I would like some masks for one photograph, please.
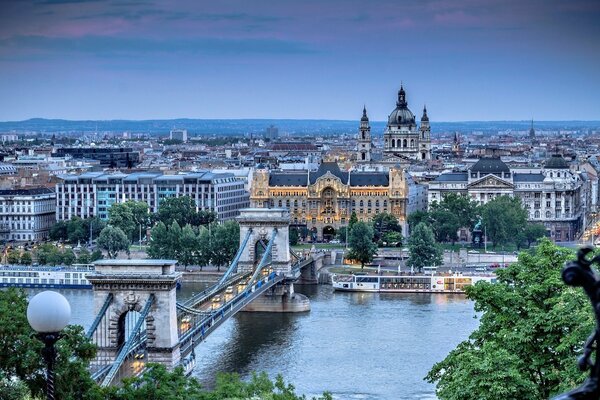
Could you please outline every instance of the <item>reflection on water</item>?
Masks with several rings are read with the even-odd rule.
[[[310,297],[312,310],[308,313],[296,314],[262,313],[240,313],[225,323],[196,348],[197,366],[193,374],[207,386],[212,386],[217,372],[239,372],[245,379],[254,371],[265,371],[270,375],[282,374],[286,380],[294,384],[299,392],[311,396],[330,390],[336,399],[435,399],[433,386],[422,380],[435,361],[439,361],[478,325],[472,303],[463,295],[425,294],[393,294],[333,292],[330,286],[308,286],[295,285],[295,290]],[[91,290],[62,290],[73,308],[73,322],[89,327],[94,317]],[[199,283],[186,283],[177,295],[180,301],[205,289],[207,285]]]

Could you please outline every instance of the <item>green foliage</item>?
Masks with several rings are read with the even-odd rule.
[[[358,222],[358,218],[356,213],[354,210],[351,214],[348,225],[348,229],[351,230],[354,225],[354,224]]]
[[[20,259],[20,264],[27,265],[31,265],[32,263],[32,256],[30,252],[26,251],[25,251],[21,254]]]
[[[89,240],[89,232],[88,227],[84,220],[78,217],[74,217],[67,222],[66,226],[67,240],[71,243],[75,244],[79,242],[84,242]]]
[[[196,211],[196,203],[190,196],[181,196],[179,197],[170,197],[162,199],[160,203],[156,220],[162,222],[167,226],[171,226],[174,220],[178,223],[180,227],[188,224],[195,226],[207,225],[215,221],[216,217],[214,213],[207,211]]]
[[[93,251],[90,256],[90,262],[92,262],[103,259],[103,255],[101,250],[97,249]]]
[[[293,246],[294,246],[298,244],[299,238],[298,228],[294,227],[290,227],[289,232],[289,244]]]
[[[285,383],[281,376],[276,377],[275,382],[271,381],[265,373],[254,374],[248,382],[242,381],[238,374],[217,374],[215,388],[211,391],[203,390],[196,378],[186,378],[181,367],[169,372],[163,365],[149,364],[146,373],[141,377],[126,379],[121,387],[111,387],[101,390],[97,393],[107,400],[203,400],[246,399],[277,400],[306,400],[305,396],[296,395],[294,386]],[[321,397],[312,400],[332,400],[331,394],[326,393]]]
[[[108,258],[116,258],[120,251],[129,251],[129,241],[125,233],[119,228],[108,225],[101,232],[97,242],[99,247],[107,252]]]
[[[150,225],[150,216],[147,203],[142,201],[130,201],[132,200],[121,203],[114,203],[109,209],[109,225],[120,228],[127,236],[132,243],[139,238],[141,226],[142,235]]]
[[[431,229],[432,227],[435,237],[438,242],[445,242],[449,241],[453,243],[458,240],[458,231],[461,227],[460,219],[456,214],[440,207],[436,207],[429,213],[432,220]]]
[[[374,234],[373,229],[370,224],[363,222],[355,222],[353,225],[349,233],[348,243],[350,250],[347,255],[348,258],[361,262],[361,269],[364,268],[364,264],[371,262],[377,252],[377,245],[373,242]]]
[[[223,224],[214,224],[212,228],[211,243],[212,262],[217,266],[220,271],[220,266],[228,264],[234,257],[240,245],[239,228],[239,224],[234,221],[228,221]]]
[[[50,227],[49,234],[49,238],[54,241],[65,240],[66,240],[67,236],[67,222],[65,221],[57,221],[55,224]]]
[[[373,227],[374,233],[374,241],[378,243],[382,243],[385,235],[392,232],[400,234],[400,239],[394,241],[398,242],[402,242],[402,228],[397,219],[394,215],[387,213],[380,213],[375,215],[371,222]],[[396,238],[399,236],[393,236]]]
[[[93,237],[98,237],[101,231],[107,224],[98,217],[83,219],[74,216],[71,220],[65,221],[57,221],[50,229],[49,236],[51,240],[58,241],[69,242],[72,244],[76,244],[79,242],[89,242],[90,228],[91,225]]]
[[[196,254],[198,247],[198,238],[190,225],[188,223],[183,229],[179,238],[179,254],[177,260],[182,264],[186,266],[189,265],[194,264],[196,260]]]
[[[91,262],[90,259],[90,254],[88,250],[84,248],[80,251],[78,256],[77,259],[77,263],[82,264],[88,264]]]
[[[168,241],[168,232],[167,228],[164,223],[160,221],[152,228],[151,232],[151,236],[147,250],[147,253],[149,257],[154,259],[169,258],[172,249],[170,249]]]
[[[434,235],[432,229],[428,224],[421,222],[414,229],[408,241],[409,257],[406,264],[422,272],[422,267],[429,266],[435,266],[443,264],[443,250],[436,244]]]
[[[437,384],[437,396],[442,400],[488,400],[503,398],[541,400],[576,386],[583,381],[585,374],[578,370],[576,364],[576,353],[581,351],[584,341],[594,326],[594,317],[588,301],[582,289],[565,286],[561,279],[561,270],[564,263],[574,257],[573,251],[553,245],[548,239],[543,239],[534,254],[520,253],[518,262],[498,272],[498,283],[480,282],[466,289],[468,297],[475,301],[475,310],[481,314],[479,328],[471,334],[470,338],[460,344],[442,361],[433,366],[426,379]]]
[[[523,236],[525,241],[527,241],[527,246],[530,247],[533,242],[537,241],[537,240],[546,236],[546,227],[542,224],[537,223],[533,224],[527,224],[524,231]]]
[[[493,246],[502,245],[513,243],[518,245],[522,239],[527,222],[527,212],[522,206],[521,200],[517,197],[503,196],[499,196],[485,204],[481,209],[483,223],[486,228],[487,237],[493,242]]]
[[[431,221],[429,213],[426,211],[420,210],[418,210],[414,212],[410,214],[409,213],[407,220],[409,227],[411,233],[419,223],[424,222],[429,224]]]
[[[337,230],[336,234],[336,238],[342,242],[343,243],[345,243],[347,239],[347,234],[349,234],[348,227],[344,226],[342,226]]]
[[[383,235],[382,240],[382,244],[386,246],[401,246],[403,241],[403,237],[401,233],[399,232],[387,232]]]
[[[63,263],[63,252],[57,247],[51,244],[46,243],[39,246],[36,251],[36,255],[39,265],[50,265],[55,266]]]
[[[478,210],[478,206],[477,202],[473,201],[466,196],[455,193],[450,193],[445,195],[437,207],[439,209],[447,211],[455,215],[458,220],[459,228],[466,227],[472,229],[477,220]]]
[[[200,227],[198,235],[198,247],[196,255],[197,255],[197,263],[201,269],[206,265],[210,264],[211,257],[212,253],[211,248],[211,243],[210,232],[208,228],[204,227]]]
[[[7,260],[8,264],[18,264],[20,260],[20,256],[19,251],[12,249],[14,250],[10,250],[7,254]]]
[[[77,257],[71,249],[66,249],[63,254],[62,264],[69,266],[73,264],[77,261]]]
[[[12,288],[0,292],[0,388],[3,400],[5,396],[4,387],[9,387],[12,394],[25,393],[41,398],[45,389],[45,364],[41,356],[42,343],[37,339],[26,318],[27,297],[24,291]],[[79,326],[69,326],[62,332],[63,336],[57,343],[56,347],[58,355],[55,368],[56,380],[56,399],[91,399],[94,383],[91,379],[87,367],[88,363],[95,355],[95,346],[83,335],[83,329]]]

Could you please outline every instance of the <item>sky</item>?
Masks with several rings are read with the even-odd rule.
[[[0,120],[11,121],[33,118],[98,119],[245,118],[334,119],[359,120],[365,104],[371,120],[384,120],[394,108],[401,82],[405,88],[409,107],[419,118],[425,103],[432,124],[436,121],[536,120],[600,120],[600,0],[210,0],[167,1],[151,0],[0,0]]]

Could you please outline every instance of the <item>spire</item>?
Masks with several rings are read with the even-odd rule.
[[[422,114],[421,121],[424,122],[428,122],[429,120],[427,113],[427,110],[425,104],[423,110],[423,116]]]
[[[362,116],[361,121],[368,121],[368,118],[366,110],[366,106],[363,106],[363,112]]]
[[[399,92],[398,90],[398,97],[397,106],[402,108],[406,108],[407,107],[406,96],[403,86],[402,82],[401,85]]]
[[[529,133],[529,137],[531,138],[535,138],[535,131],[533,125],[533,118],[531,121],[531,127]]]

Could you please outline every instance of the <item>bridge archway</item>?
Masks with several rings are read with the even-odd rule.
[[[291,260],[289,248],[289,230],[290,218],[289,211],[284,208],[249,208],[247,209],[242,209],[240,215],[237,219],[240,225],[240,244],[245,239],[246,235],[250,235],[248,242],[241,254],[238,264],[238,271],[242,272],[249,271],[253,271],[255,267],[260,260],[265,250],[275,231],[274,241],[272,245],[270,263],[274,271],[278,271],[287,274],[291,273]]]

